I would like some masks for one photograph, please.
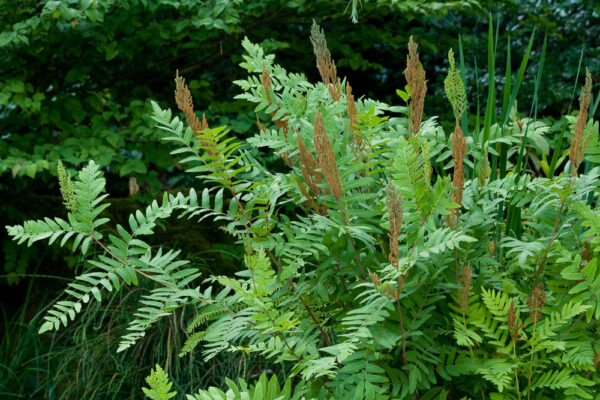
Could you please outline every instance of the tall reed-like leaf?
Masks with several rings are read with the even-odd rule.
[[[488,45],[488,92],[485,116],[484,121],[483,133],[480,144],[481,146],[481,157],[483,157],[487,142],[488,142],[492,123],[495,118],[495,58],[494,39],[493,20],[491,14],[489,16]]]
[[[554,176],[555,171],[558,165],[559,157],[561,157],[564,137],[568,126],[566,118],[563,118],[563,122],[561,127],[561,131],[558,137],[555,141],[553,148],[554,150],[549,168],[548,177]],[[569,106],[567,112],[568,116],[571,112],[572,106],[578,84],[578,82],[582,64],[584,52],[584,49],[582,48],[579,59],[578,64],[577,70],[570,99]]]

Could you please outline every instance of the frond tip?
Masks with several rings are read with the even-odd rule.
[[[169,380],[167,373],[157,364],[154,370],[152,370],[150,375],[146,378],[146,382],[151,388],[141,388],[146,396],[153,400],[167,400],[172,398],[176,396],[176,392],[171,391],[172,384]]]
[[[444,81],[444,86],[447,97],[451,104],[455,118],[458,122],[464,112],[466,107],[466,92],[464,84],[457,69],[456,70],[455,63],[454,54],[452,49],[450,49],[448,54],[449,64],[449,69],[448,74]]]
[[[410,114],[409,129],[412,135],[415,135],[419,132],[424,108],[424,101],[427,89],[424,69],[419,59],[418,46],[414,41],[411,35],[408,46],[409,52],[407,59],[407,67],[404,72],[410,91],[411,102],[410,105]]]
[[[209,129],[209,127],[204,113],[202,117],[202,121],[200,121],[194,112],[193,99],[190,91],[188,87],[185,83],[185,79],[179,75],[177,70],[175,81],[176,82],[175,99],[179,109],[184,112],[189,126],[197,137],[200,138],[200,134],[201,132]],[[206,143],[202,143],[204,147],[209,147]],[[210,149],[206,149],[207,153],[211,154]]]
[[[342,193],[341,183],[333,149],[332,148],[330,140],[326,132],[324,119],[320,111],[318,111],[314,123],[314,143],[318,158],[319,167],[323,173],[325,179],[329,186],[334,197],[339,201],[341,197]]]
[[[576,122],[572,139],[569,151],[569,157],[572,168],[572,176],[575,176],[578,168],[585,154],[590,137],[591,130],[588,130],[587,136],[585,133],[588,123],[589,109],[591,101],[592,91],[592,79],[589,71],[586,67],[586,72],[585,83],[582,89],[579,100],[580,104],[580,111]]]
[[[75,197],[75,193],[74,186],[69,173],[65,169],[61,161],[58,159],[57,168],[58,175],[59,181],[60,191],[63,198],[66,209],[74,213],[77,211],[77,201]]]
[[[324,32],[314,20],[311,30],[311,36],[310,38],[317,61],[317,66],[323,82],[326,86],[334,102],[338,101],[341,96],[340,81],[337,75],[337,70],[328,48]]]

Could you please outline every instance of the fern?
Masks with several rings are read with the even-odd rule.
[[[143,391],[146,396],[152,400],[167,400],[172,398],[176,396],[176,393],[171,391],[172,384],[169,380],[168,376],[164,370],[158,365],[156,365],[155,369],[151,371],[151,373],[146,379],[146,383],[151,387],[147,388],[143,388]]]
[[[43,240],[84,253],[89,268],[73,280],[45,316],[39,331],[58,330],[77,317],[87,303],[100,302],[107,293],[142,284],[146,291],[130,316],[117,351],[129,351],[162,320],[178,312],[189,338],[177,353],[214,362],[225,354],[241,363],[253,359],[253,366],[273,365],[286,382],[282,389],[276,378],[225,380],[221,386],[201,389],[187,399],[358,399],[421,398],[560,399],[593,398],[598,391],[598,353],[600,219],[597,205],[600,171],[596,166],[582,174],[536,177],[537,153],[550,151],[547,124],[519,116],[516,111],[493,124],[490,110],[483,129],[467,135],[459,150],[465,165],[451,151],[452,140],[435,117],[420,123],[424,91],[411,94],[411,108],[392,106],[366,98],[354,99],[349,82],[340,80],[319,28],[314,30],[323,82],[310,83],[304,75],[288,72],[258,46],[245,39],[242,66],[250,76],[235,82],[242,92],[236,97],[254,104],[260,132],[245,141],[224,127],[210,129],[194,117],[190,97],[182,108],[190,125],[153,101],[153,119],[180,165],[200,183],[184,193],[170,194],[131,214],[124,225],[112,224],[101,215],[107,206],[103,173],[92,161],[72,180],[61,165],[59,183],[68,218],[46,218],[6,228],[13,240],[30,245]],[[204,276],[176,250],[150,246],[146,238],[173,215],[198,223],[217,222],[244,255],[235,274]],[[446,87],[458,128],[467,106],[465,89],[452,55]],[[143,393],[155,400],[174,397],[166,372],[156,366]],[[412,72],[422,70],[414,42],[410,44]],[[263,162],[264,150],[282,159],[276,166]],[[593,163],[597,145],[593,138],[588,158]],[[597,123],[589,121],[585,136],[597,131]],[[178,93],[185,92],[185,82],[178,76]]]

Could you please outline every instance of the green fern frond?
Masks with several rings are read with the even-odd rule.
[[[149,388],[142,388],[145,395],[152,400],[168,400],[176,396],[176,392],[171,392],[172,385],[166,372],[157,364],[153,370],[152,370],[150,375],[146,378],[146,382],[149,386]]]
[[[70,174],[66,171],[61,161],[59,159],[57,165],[57,170],[59,181],[60,190],[63,198],[64,204],[68,211],[75,212],[77,211],[77,202],[75,198],[74,187],[71,178]]]
[[[448,74],[444,81],[444,86],[447,97],[451,104],[454,114],[456,120],[459,121],[466,107],[466,92],[464,84],[460,76],[460,72],[456,68],[453,50],[451,48],[448,53],[449,65],[449,69]]]

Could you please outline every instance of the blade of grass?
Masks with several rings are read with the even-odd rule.
[[[511,96],[512,78],[511,53],[511,47],[510,36],[509,34],[507,41],[506,68],[505,77],[505,83],[503,92],[503,105],[501,117],[501,121],[505,122],[506,120],[505,116],[511,112],[508,108]],[[508,145],[503,142],[500,146],[499,177],[502,178],[505,176],[506,172],[507,159]]]
[[[544,40],[540,57],[540,61],[537,72],[534,87],[534,92],[533,96],[532,107],[530,111],[530,117],[533,113],[534,122],[535,124],[537,117],[537,112],[539,100],[538,93],[544,66],[546,49],[547,43],[547,37],[545,37]],[[527,126],[522,140],[517,163],[515,167],[515,173],[519,175],[521,171],[524,154],[525,145],[527,138],[529,123]],[[530,46],[528,46],[528,51],[525,58],[528,58],[531,48],[531,42],[530,40]],[[521,75],[521,69],[518,74]],[[531,41],[533,39],[533,32],[532,35]],[[516,83],[520,85],[520,82]],[[516,93],[514,97],[516,98]],[[522,79],[522,76],[519,77]]]
[[[534,127],[537,120],[537,113],[539,102],[539,97],[538,95],[544,67],[547,42],[547,37],[545,37],[543,44],[538,68],[534,85],[534,89],[532,105],[529,115],[533,115],[533,121]],[[522,233],[522,220],[521,216],[523,208],[515,206],[509,206],[507,211],[508,215],[507,219],[509,222],[506,227],[506,234],[508,234],[511,230],[517,239],[521,239]],[[522,138],[518,159],[514,170],[515,176],[520,176],[522,170],[526,170],[527,161],[528,155],[524,153],[530,124],[528,123],[526,126],[524,134]]]
[[[511,93],[506,104],[506,108],[503,107],[503,110],[501,124],[501,130],[500,135],[504,137],[504,131],[510,116],[510,112],[517,97],[521,86],[530,56],[535,34],[535,29],[531,35],[526,51],[520,65],[516,78],[514,87],[512,87]],[[500,155],[500,172],[499,177],[502,178],[506,175],[507,154],[505,153]],[[494,158],[493,167],[493,172],[495,172],[497,167],[496,158]],[[506,91],[505,96],[506,98]]]
[[[465,88],[467,88],[466,75],[466,69],[464,60],[464,56],[461,37],[459,34],[458,40],[459,54],[460,72],[460,76]],[[468,112],[463,112],[461,119],[461,128],[465,137],[469,136],[468,127],[468,121],[467,116]],[[474,167],[475,163],[473,163],[473,169],[467,168],[465,169],[466,175],[466,180],[470,179],[470,175],[476,176],[475,175]]]
[[[563,118],[563,122],[559,136],[555,142],[554,146],[554,150],[549,168],[548,179],[554,175],[560,155],[562,152],[562,144],[567,127],[568,126],[566,118]],[[584,48],[582,48],[580,55],[578,66],[568,110],[566,115],[569,115],[571,111],[572,105],[576,90],[580,72],[581,71],[582,61],[584,52]]]
[[[589,112],[589,118],[590,120],[593,119],[595,112],[600,102],[600,90],[597,95],[595,100],[593,100],[593,102]]]
[[[509,99],[510,101],[512,82],[512,78],[511,55],[511,39],[509,34],[507,40],[506,64],[505,79],[505,83],[503,93],[503,105],[501,119],[504,122],[507,112],[509,112],[508,107]]]
[[[493,115],[495,112],[495,60],[493,19],[490,13],[489,20],[488,43],[488,94],[484,121],[483,134],[481,140],[481,155],[483,156],[486,144],[489,139],[491,125],[494,118]]]
[[[597,108],[600,102],[600,91],[599,91],[595,99],[592,96],[592,106],[590,107],[589,116],[589,120],[593,120],[594,115]],[[593,192],[589,192],[587,199],[587,204],[591,206],[592,206],[593,202]],[[583,171],[587,174],[589,171],[591,167],[591,165],[590,161],[586,160],[584,166],[585,170]]]
[[[466,69],[465,65],[463,48],[462,43],[461,37],[459,34],[458,40],[460,72],[461,79],[466,88],[467,87],[466,74]],[[463,132],[464,136],[469,136],[468,125],[467,112],[464,112],[462,116],[461,123],[461,128]]]
[[[473,137],[474,135],[474,142],[476,145],[479,141],[480,133],[480,92],[478,75],[478,71],[477,60],[475,56],[474,59],[475,76],[476,90],[476,96],[477,102],[475,122],[474,132]]]

